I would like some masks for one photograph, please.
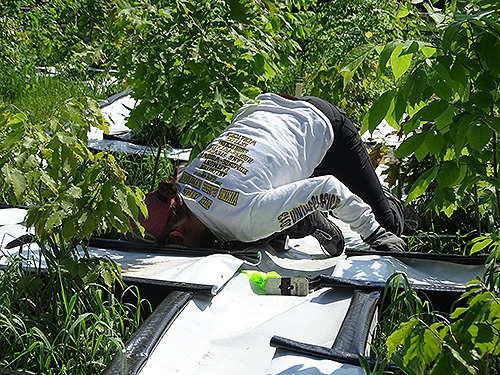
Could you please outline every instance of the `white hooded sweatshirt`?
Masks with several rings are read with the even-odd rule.
[[[320,110],[307,102],[289,100],[275,94],[262,94],[257,97],[257,103],[248,103],[234,114],[231,125],[188,165],[178,179],[186,205],[220,241],[233,241],[252,242],[288,228],[314,210],[333,211],[334,215],[346,223],[365,239],[379,227],[369,206],[333,176],[310,177],[333,142],[334,136],[330,122]]]

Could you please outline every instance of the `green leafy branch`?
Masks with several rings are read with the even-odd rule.
[[[450,315],[450,321],[444,320],[428,325],[416,316],[403,324],[387,339],[387,359],[392,358],[396,364],[408,374],[423,374],[425,370],[430,370],[430,374],[454,373],[459,374],[488,374],[491,357],[500,354],[500,301],[496,293],[490,289],[478,278],[468,283],[468,290],[460,298],[466,302],[467,307],[458,307]]]
[[[301,21],[308,14],[303,9],[312,1],[244,1],[230,0],[208,1],[178,0],[165,3],[157,0],[149,0],[141,3],[120,2],[117,10],[109,13],[107,28],[102,28],[103,37],[108,43],[91,46],[83,54],[117,69],[119,78],[127,82],[127,86],[133,89],[132,96],[138,100],[138,104],[131,112],[128,124],[137,129],[156,118],[160,118],[163,126],[170,127],[180,134],[180,142],[183,147],[193,146],[193,157],[225,127],[229,118],[241,103],[254,98],[266,87],[266,83],[276,75],[284,64],[294,63],[293,52],[298,46],[293,38],[307,35],[309,31]],[[291,11],[293,3],[302,10],[296,14]]]
[[[384,119],[405,138],[394,155],[400,159],[413,157],[420,163],[428,158],[430,166],[412,179],[411,185],[405,187],[406,201],[410,202],[431,191],[432,199],[428,206],[438,211],[443,210],[449,217],[457,207],[456,202],[462,202],[466,207],[473,204],[479,218],[480,204],[490,204],[491,212],[498,214],[500,180],[498,178],[497,139],[500,132],[499,103],[500,93],[497,82],[500,82],[500,70],[497,62],[500,55],[499,30],[499,7],[495,1],[484,1],[480,3],[452,3],[446,10],[440,11],[427,4],[428,15],[422,22],[426,29],[432,32],[429,37],[394,40],[383,45],[369,45],[358,47],[346,59],[341,71],[346,80],[350,79],[363,61],[376,54],[378,62],[377,76],[391,78],[392,87],[380,96],[363,119],[361,132],[372,132]],[[409,14],[411,6],[408,2],[402,16]]]
[[[44,126],[30,124],[25,115],[9,106],[0,106],[0,183],[4,200],[11,204],[29,206],[25,225],[34,228],[36,236],[42,248],[49,247],[53,251],[45,254],[47,260],[54,259],[54,266],[67,257],[76,257],[76,246],[84,239],[114,229],[120,232],[131,232],[131,219],[137,223],[138,211],[147,216],[147,211],[143,202],[144,194],[139,190],[125,184],[126,175],[116,162],[113,156],[102,151],[94,155],[87,147],[87,134],[92,126],[107,131],[107,126],[96,102],[86,98],[66,100]]]

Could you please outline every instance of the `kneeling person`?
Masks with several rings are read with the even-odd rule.
[[[201,246],[209,239],[214,237],[222,242],[238,241],[248,243],[272,238],[280,234],[313,235],[320,240],[323,231],[322,246],[328,245],[328,237],[333,235],[341,250],[330,248],[329,254],[340,255],[344,242],[337,237],[335,228],[320,212],[329,212],[346,223],[368,243],[378,250],[402,251],[405,247],[404,241],[384,228],[377,220],[370,206],[332,174],[318,175],[318,165],[324,170],[325,160],[330,161],[335,138],[343,129],[336,130],[331,117],[316,106],[305,100],[288,99],[274,94],[264,94],[257,97],[257,103],[247,104],[234,114],[232,123],[202,152],[190,163],[178,178],[177,183],[163,181],[156,192],[148,195],[150,215],[144,227],[160,242],[193,247]],[[342,160],[335,160],[341,165]],[[367,190],[366,185],[360,190]]]

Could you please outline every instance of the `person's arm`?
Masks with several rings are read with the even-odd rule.
[[[260,193],[252,202],[250,214],[250,230],[255,233],[271,232],[269,234],[288,228],[314,210],[330,211],[341,220],[350,225],[351,229],[358,233],[365,239],[377,230],[380,225],[376,221],[370,207],[333,176],[323,176],[307,179],[288,184]]]
[[[333,176],[322,176],[299,181],[268,190],[258,195],[254,200],[251,206],[250,217],[250,232],[255,233],[267,233],[266,236],[285,229],[291,226],[314,210],[327,211],[332,211],[335,216],[349,225],[353,231],[357,232],[363,240],[376,250],[395,251],[405,251],[405,242],[390,232],[385,231],[375,219],[370,207]]]

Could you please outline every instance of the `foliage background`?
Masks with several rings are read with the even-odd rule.
[[[181,147],[194,146],[193,157],[225,126],[234,110],[263,91],[294,93],[296,82],[303,82],[303,94],[318,95],[344,108],[363,130],[373,131],[383,118],[406,139],[396,152],[399,159],[388,168],[388,181],[399,195],[416,204],[428,227],[452,232],[488,231],[488,235],[474,240],[472,251],[492,251],[491,262],[498,260],[498,168],[497,164],[499,56],[499,4],[493,0],[439,2],[445,9],[437,10],[433,1],[370,1],[246,0],[155,0],[112,2],[97,0],[11,1],[0,8],[0,101],[11,102],[40,83],[37,66],[55,65],[68,78],[89,85],[89,66],[103,67],[141,103],[133,111],[129,124],[140,132],[146,128],[163,143],[178,142]],[[77,232],[89,237],[97,229],[116,225],[105,220],[110,211],[125,230],[124,214],[101,202],[111,193],[116,198],[113,204],[136,201],[132,191],[92,185],[99,169],[116,168],[115,160],[104,153],[94,159],[63,133],[58,115],[51,110],[49,115],[30,122],[23,116],[1,118],[9,130],[2,133],[2,181],[6,200],[21,204],[28,190],[37,184],[36,158],[54,163],[66,172],[59,175],[56,168],[44,171],[38,208],[30,212],[39,234],[53,245],[46,251],[63,256],[54,263],[57,274],[67,276],[80,267],[69,250],[74,243],[62,241],[56,228],[63,227],[63,236]],[[388,343],[402,366],[418,373],[434,363],[461,365],[471,374],[479,369],[469,363],[498,354],[490,345],[498,336],[498,279],[492,276],[487,283],[472,287],[466,310],[457,310],[450,319],[428,328],[419,316],[402,325]],[[41,132],[23,142],[23,124],[52,126],[57,141],[45,139]],[[86,120],[81,105],[94,106],[85,101],[68,101],[67,112],[79,115],[74,125]],[[84,265],[78,283],[89,274],[111,275],[101,263]],[[432,341],[433,358],[424,344],[431,334],[440,339]],[[69,311],[64,292],[59,294],[61,311]],[[458,348],[452,341],[455,328],[464,344]],[[119,169],[114,169],[118,186],[126,180]],[[8,148],[15,144],[18,152],[11,161]],[[87,214],[92,208],[99,212],[98,221]],[[96,206],[86,205],[85,200],[97,196]],[[89,168],[86,157],[98,163],[97,169]],[[40,280],[33,280],[34,291]],[[71,210],[73,203],[81,210]]]

